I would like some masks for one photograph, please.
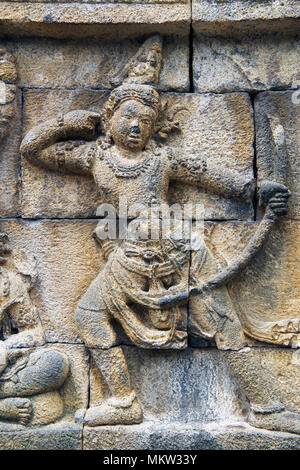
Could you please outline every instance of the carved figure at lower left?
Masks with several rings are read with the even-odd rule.
[[[66,380],[69,370],[69,360],[65,354],[53,348],[43,347],[45,340],[41,324],[30,294],[36,279],[34,260],[29,258],[22,253],[12,252],[8,246],[8,236],[0,232],[0,423],[12,423],[26,425],[41,425],[50,423],[55,421],[63,415],[64,407],[59,390]]]

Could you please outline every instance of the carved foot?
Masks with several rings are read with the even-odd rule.
[[[130,406],[125,408],[123,407],[115,407],[110,405],[106,402],[98,406],[92,407],[88,409],[84,420],[84,423],[89,426],[109,425],[124,424],[138,424],[142,422],[143,416],[142,410],[139,404],[135,398]]]
[[[8,398],[0,400],[0,419],[13,420],[11,421],[19,422],[24,425],[26,425],[30,419],[31,415],[32,408],[31,407],[31,403],[30,399],[22,398]]]
[[[268,413],[256,412],[252,410],[249,415],[248,420],[249,424],[255,427],[276,431],[287,432],[293,433],[300,434],[300,414],[295,412],[286,411],[286,410],[276,412]]]

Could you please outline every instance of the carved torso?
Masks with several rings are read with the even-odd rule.
[[[148,205],[167,203],[167,194],[169,185],[170,173],[170,164],[165,152],[158,149],[154,152],[146,151],[143,159],[135,165],[125,167],[118,164],[114,158],[113,147],[104,151],[100,146],[96,152],[92,172],[98,188],[104,201],[111,204],[118,210],[120,198],[127,198],[128,208],[134,204],[142,204]]]

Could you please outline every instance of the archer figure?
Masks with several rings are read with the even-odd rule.
[[[43,123],[31,130],[23,140],[21,148],[23,156],[34,164],[60,172],[68,172],[93,176],[105,202],[111,204],[117,209],[120,197],[127,198],[128,206],[141,203],[147,206],[167,204],[169,183],[180,181],[227,197],[248,200],[254,196],[254,181],[221,168],[208,171],[205,160],[200,157],[178,155],[166,145],[157,146],[151,136],[155,133],[161,114],[161,98],[155,86],[158,82],[161,64],[161,38],[155,35],[147,41],[125,69],[122,78],[122,85],[113,90],[105,106],[103,114],[84,111],[73,111]],[[117,321],[134,344],[146,348],[186,348],[186,329],[182,327],[180,309],[176,302],[166,306],[161,305],[160,300],[187,290],[185,269],[189,261],[189,240],[174,240],[171,236],[164,239],[154,240],[124,239],[120,245],[113,240],[99,240],[107,261],[105,266],[79,301],[75,314],[79,332],[109,388],[110,397],[87,410],[85,421],[88,425],[121,424],[141,423],[142,411],[130,383],[130,378],[122,349],[118,344],[113,319]],[[239,318],[234,310],[225,286],[220,286],[212,291],[190,300],[192,316],[188,319],[193,333],[214,340],[220,349],[240,349],[246,343]],[[197,259],[197,269],[192,270],[194,278],[200,280],[218,273],[218,268],[212,256],[203,243]],[[270,208],[278,214],[285,214],[288,190],[283,184],[271,183],[266,198]],[[101,119],[104,123],[107,139],[95,138]]]

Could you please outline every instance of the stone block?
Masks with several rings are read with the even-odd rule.
[[[38,48],[35,40],[31,38],[5,40],[5,43],[15,56],[18,64],[19,86],[23,88],[39,88],[82,89],[90,88],[103,90],[113,88],[111,80],[115,74],[123,68],[131,57],[135,55],[141,42],[136,39],[125,39],[121,41],[117,39],[88,39],[84,41],[67,39],[62,40],[41,38],[38,43]],[[189,91],[189,41],[187,36],[169,36],[164,38],[163,51],[163,60],[159,86],[160,90]]]
[[[83,450],[167,450],[229,450],[295,450],[299,448],[300,442],[299,436],[288,433],[275,432],[256,429],[242,422],[225,425],[220,423],[216,423],[205,425],[198,423],[185,424],[179,423],[160,423],[146,422],[140,425],[90,428],[85,427],[83,433]]]
[[[263,342],[269,342],[275,344],[289,344],[296,347],[299,341],[299,330],[297,318],[299,299],[299,247],[300,227],[298,221],[283,221],[275,224],[262,248],[244,270],[240,272],[236,279],[228,284],[229,292],[236,311],[242,321],[245,330],[248,335]],[[218,264],[221,270],[236,259],[241,253],[244,248],[251,240],[258,227],[259,222],[251,223],[227,222],[218,224],[207,224],[206,231],[206,242]]]
[[[253,175],[253,139],[254,135],[251,104],[246,94],[232,94],[223,95],[205,94],[169,94],[168,99],[168,105],[171,109],[176,106],[183,109],[176,116],[180,124],[181,133],[173,135],[168,144],[178,152],[203,156],[208,161],[207,172],[209,176],[210,166],[231,170],[236,176],[241,174],[246,178],[252,179]],[[229,199],[189,185],[176,182],[170,186],[169,203],[192,204],[194,208],[197,203],[203,208],[202,213],[205,219],[217,219],[221,220],[232,219],[251,219],[253,215],[252,201],[242,201],[233,198]]]
[[[16,431],[0,431],[0,450],[81,450],[82,446],[82,426],[68,422],[66,423],[56,424],[40,427],[41,428],[24,429]]]
[[[59,1],[49,2],[31,2],[27,1],[15,2],[7,1],[1,2],[0,11],[0,16],[3,27],[2,34],[19,34],[31,36],[64,37],[88,37],[97,36],[122,37],[135,36],[139,34],[151,34],[159,32],[163,34],[188,34],[190,29],[191,11],[190,0],[156,0],[147,2],[125,1],[63,2]]]
[[[238,394],[235,382],[230,377],[225,365],[222,361],[219,352],[214,349],[203,349],[189,348],[183,351],[174,351],[144,350],[134,347],[123,346],[124,351],[131,377],[132,383],[143,410],[145,423],[154,421],[162,423],[171,422],[189,423],[194,422],[225,421],[236,418],[242,414],[246,405]],[[105,397],[105,391],[100,378],[95,369],[92,369],[91,380],[91,406]]]
[[[282,163],[286,167],[285,183],[289,188],[292,194],[289,203],[288,217],[294,219],[300,219],[300,178],[299,163],[300,125],[300,114],[299,91],[295,91],[277,92],[267,92],[258,94],[255,100],[256,138],[257,162],[257,175],[259,181],[266,179],[268,180],[276,178],[277,158],[277,151],[273,142],[270,125],[272,118],[278,118],[284,129],[286,143],[287,161]]]
[[[206,37],[196,33],[194,40],[193,70],[195,91],[202,92],[256,91],[272,89],[291,88],[296,79],[300,79],[300,54],[299,37],[274,35],[245,36],[241,38],[226,38]]]
[[[234,0],[230,1],[218,0],[193,0],[192,5],[192,15],[193,27],[196,31],[215,35],[216,33],[231,36],[234,34],[259,32],[298,31],[298,18],[300,13],[298,0],[286,0],[278,2],[277,0]]]
[[[32,296],[39,313],[47,341],[53,343],[61,342],[68,343],[76,343],[81,342],[78,336],[74,315],[77,303],[104,264],[99,248],[92,237],[92,233],[96,225],[96,221],[78,221],[40,221],[31,223],[18,221],[1,222],[1,230],[7,233],[10,239],[10,246],[13,251],[20,249],[35,256],[37,261],[37,284],[32,292]]]

